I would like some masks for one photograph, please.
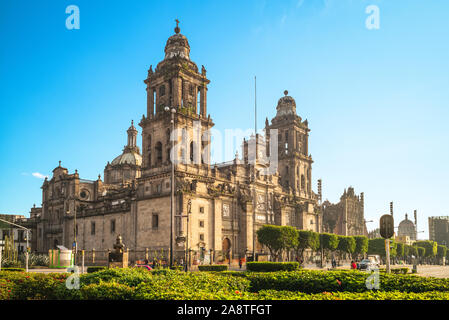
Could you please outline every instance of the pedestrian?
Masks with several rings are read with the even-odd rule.
[[[335,258],[332,258],[332,263],[331,261],[332,265],[332,268],[336,268],[336,263]]]
[[[242,268],[242,264],[243,264],[242,258],[240,258],[239,261],[239,268],[241,269]]]
[[[356,263],[353,261],[351,261],[351,269],[356,269],[357,267]]]

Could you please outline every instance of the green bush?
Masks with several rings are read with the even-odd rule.
[[[25,272],[25,268],[3,268],[2,266],[1,271],[14,271],[21,272]]]
[[[81,287],[80,291],[82,299],[91,300],[129,300],[134,298],[135,292],[135,288],[122,284],[114,282],[108,282],[104,283],[102,282],[98,284],[92,284],[85,286]]]
[[[299,268],[299,263],[297,262],[247,262],[246,267],[247,271],[260,272],[265,272],[286,271],[291,271],[298,270]]]
[[[339,291],[362,292],[367,291],[366,281],[370,273],[366,272],[352,270],[342,271],[320,271],[309,270],[303,271],[268,273],[249,273],[245,276],[250,282],[250,292],[256,292],[263,290],[296,291],[308,293],[333,292]],[[412,275],[394,274],[389,274],[379,273],[380,289],[382,291],[423,292],[430,291],[449,291],[449,279],[417,277]]]
[[[391,269],[391,272],[395,274],[407,274],[409,272],[409,268],[405,267],[403,268],[397,268]]]
[[[346,292],[325,292],[314,294],[310,294],[299,292],[285,291],[263,290],[256,294],[257,295],[252,297],[259,300],[449,300],[449,292],[432,291],[419,293],[412,293],[396,291],[390,291],[386,292],[382,291],[368,291],[360,293]]]
[[[228,269],[228,265],[227,265],[221,264],[223,265],[199,265],[198,267],[199,271],[227,271]]]
[[[246,272],[224,271],[215,273],[209,272],[183,272],[166,269],[149,272],[145,269],[135,268],[120,269],[110,268],[80,276],[80,290],[70,290],[65,287],[69,273],[31,273],[8,271],[0,272],[0,299],[34,300],[45,299],[55,300],[78,299],[111,300],[115,299],[190,300],[240,300],[272,300],[276,299],[289,300],[344,300],[348,299],[401,300],[409,299],[414,300],[449,300],[449,279],[436,278],[399,274],[380,274],[380,290],[368,290],[365,282],[370,273],[353,270],[325,271],[313,270],[267,272]],[[398,272],[408,268],[397,268]]]
[[[101,270],[107,269],[107,267],[105,266],[90,266],[88,267],[87,268],[87,273],[91,273],[100,271]]]

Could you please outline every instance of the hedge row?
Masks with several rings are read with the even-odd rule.
[[[355,292],[363,292],[369,290],[366,283],[369,276],[373,279],[376,274],[367,272],[351,270],[343,271],[324,271],[305,270],[303,271],[268,273],[247,273],[246,277],[250,282],[250,292],[258,292],[262,290],[297,291],[307,293],[334,292],[340,292],[344,291]],[[418,292],[435,291],[449,291],[449,279],[439,278],[428,278],[411,275],[378,273],[380,291],[386,291]]]
[[[14,271],[21,272],[25,272],[26,269],[24,268],[15,268],[11,267],[9,268],[1,268],[1,271]]]
[[[108,268],[105,266],[89,266],[91,267],[87,267],[87,273],[91,273],[100,271]]]
[[[223,265],[224,264],[220,265],[198,265],[199,272],[200,271],[227,271],[228,269],[228,265]]]
[[[428,278],[411,275],[379,274],[380,290],[368,290],[365,282],[370,273],[352,270],[340,271],[303,271],[262,273],[250,272],[194,272],[188,273],[166,269],[149,272],[144,269],[135,268],[124,269],[110,268],[80,276],[80,290],[70,290],[66,288],[66,281],[70,274],[66,273],[49,274],[16,272],[0,272],[0,299],[51,299],[55,300],[66,299],[178,299],[182,300],[237,299],[441,299],[449,299],[449,279]]]
[[[286,271],[291,271],[298,270],[299,268],[299,263],[297,262],[247,262],[246,267],[247,271],[260,272],[265,272]]]

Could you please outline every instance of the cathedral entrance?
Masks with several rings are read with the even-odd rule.
[[[231,253],[231,240],[230,242],[229,238],[224,238],[222,242],[222,250],[224,257],[224,259],[229,261]]]

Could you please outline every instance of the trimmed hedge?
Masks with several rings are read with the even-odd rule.
[[[334,292],[348,291],[353,292],[363,292],[369,290],[366,285],[367,278],[372,274],[366,272],[353,270],[341,271],[322,271],[308,270],[306,271],[268,273],[249,273],[245,276],[250,282],[250,292],[257,292],[262,290],[297,291],[307,293]],[[411,275],[379,273],[379,279],[380,291],[396,291],[409,292],[444,291],[449,291],[449,279],[441,278],[423,277]]]
[[[198,270],[201,271],[227,271],[228,269],[228,265],[227,265],[221,264],[223,265],[198,265]]]
[[[109,268],[105,266],[89,266],[91,267],[87,267],[87,273],[92,273],[100,271]]]
[[[224,271],[215,273],[209,272],[183,272],[165,269],[152,272],[139,268],[110,268],[87,274],[80,275],[80,290],[67,290],[66,283],[70,273],[29,273],[8,271],[0,272],[0,299],[26,300],[31,299],[43,300],[86,299],[112,299],[193,300],[231,299],[262,300],[342,300],[347,299],[414,300],[418,299],[449,300],[449,279],[397,274],[379,274],[380,290],[369,290],[366,286],[366,280],[370,273],[352,270],[340,271],[323,271],[315,270],[265,273]]]
[[[286,271],[291,271],[298,270],[299,268],[299,263],[297,262],[247,262],[246,267],[247,271],[260,272],[265,272]]]
[[[24,268],[16,268],[10,267],[12,268],[1,268],[1,271],[5,271],[20,272],[24,272],[27,270]]]

